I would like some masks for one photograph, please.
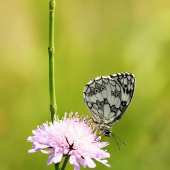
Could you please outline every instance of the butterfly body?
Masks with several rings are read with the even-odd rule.
[[[93,122],[97,125],[100,130],[102,130],[104,135],[109,137],[111,133],[111,129],[113,125],[119,121],[124,114],[126,110],[130,103],[134,93],[135,83],[135,78],[133,74],[125,72],[121,72],[123,73],[120,73],[108,76],[101,76],[94,79],[87,83],[84,89],[84,101],[86,104],[89,110],[92,115]]]

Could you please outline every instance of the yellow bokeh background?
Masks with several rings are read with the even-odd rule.
[[[120,72],[132,72],[136,77],[136,88],[133,100],[122,119],[112,128],[112,132],[125,141],[128,145],[124,146],[120,141],[122,151],[120,152],[113,138],[104,137],[103,141],[107,141],[111,144],[106,148],[112,156],[108,159],[111,169],[96,161],[97,166],[96,169],[133,170],[170,170],[170,164],[170,64],[170,0],[164,0],[87,0],[56,0],[55,23],[55,67],[56,97],[58,109],[58,114],[62,117],[65,112],[79,112],[80,115],[91,115],[83,101],[83,90],[85,85],[89,80],[101,75],[108,75]],[[0,170],[35,170],[40,169],[47,170],[54,170],[54,165],[46,166],[46,163],[49,156],[39,152],[32,154],[28,154],[28,149],[31,149],[32,144],[26,141],[28,136],[32,136],[32,130],[42,123],[50,120],[49,101],[48,70],[48,14],[49,16],[48,0],[34,0],[24,1],[20,0],[10,1],[1,0],[0,25],[0,96]],[[73,169],[73,165],[68,165],[65,169]]]

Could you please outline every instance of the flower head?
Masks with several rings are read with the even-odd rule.
[[[93,160],[99,161],[108,166],[107,160],[102,160],[111,156],[109,153],[101,149],[109,144],[106,142],[100,142],[100,137],[97,138],[95,128],[90,122],[88,118],[83,116],[79,118],[77,112],[73,118],[73,113],[69,113],[69,119],[66,112],[65,115],[60,121],[58,117],[53,123],[47,122],[42,125],[33,131],[34,136],[30,136],[27,140],[33,142],[34,149],[31,149],[27,152],[32,153],[42,150],[41,151],[43,153],[49,154],[52,153],[47,162],[47,166],[52,163],[59,163],[64,155],[69,155],[70,159],[69,160],[70,164],[74,164],[74,169],[79,170],[80,168],[79,162],[83,167],[88,166],[93,169],[96,165]],[[49,150],[43,150],[43,149],[47,148]]]

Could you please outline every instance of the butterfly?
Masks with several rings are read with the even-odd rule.
[[[92,115],[92,119],[93,121],[101,131],[103,131],[104,136],[110,137],[112,135],[114,137],[111,131],[112,126],[118,122],[124,114],[132,99],[134,93],[135,85],[135,77],[133,74],[126,72],[121,72],[123,73],[119,73],[108,76],[100,76],[92,80],[88,83],[86,84],[83,92],[84,94],[84,101],[86,104],[89,110]]]

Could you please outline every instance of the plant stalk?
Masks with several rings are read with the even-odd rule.
[[[50,99],[50,103],[51,119],[53,123],[54,119],[55,114],[56,116],[57,108],[55,94],[55,89],[54,72],[54,55],[55,51],[54,44],[54,18],[55,4],[55,0],[50,0],[49,5],[49,45],[48,49],[49,57],[49,85]]]
[[[55,170],[60,170],[59,165],[60,165],[60,161],[59,163],[55,164]]]
[[[61,170],[64,170],[66,166],[69,159],[70,155],[66,155],[65,159],[62,166]]]

